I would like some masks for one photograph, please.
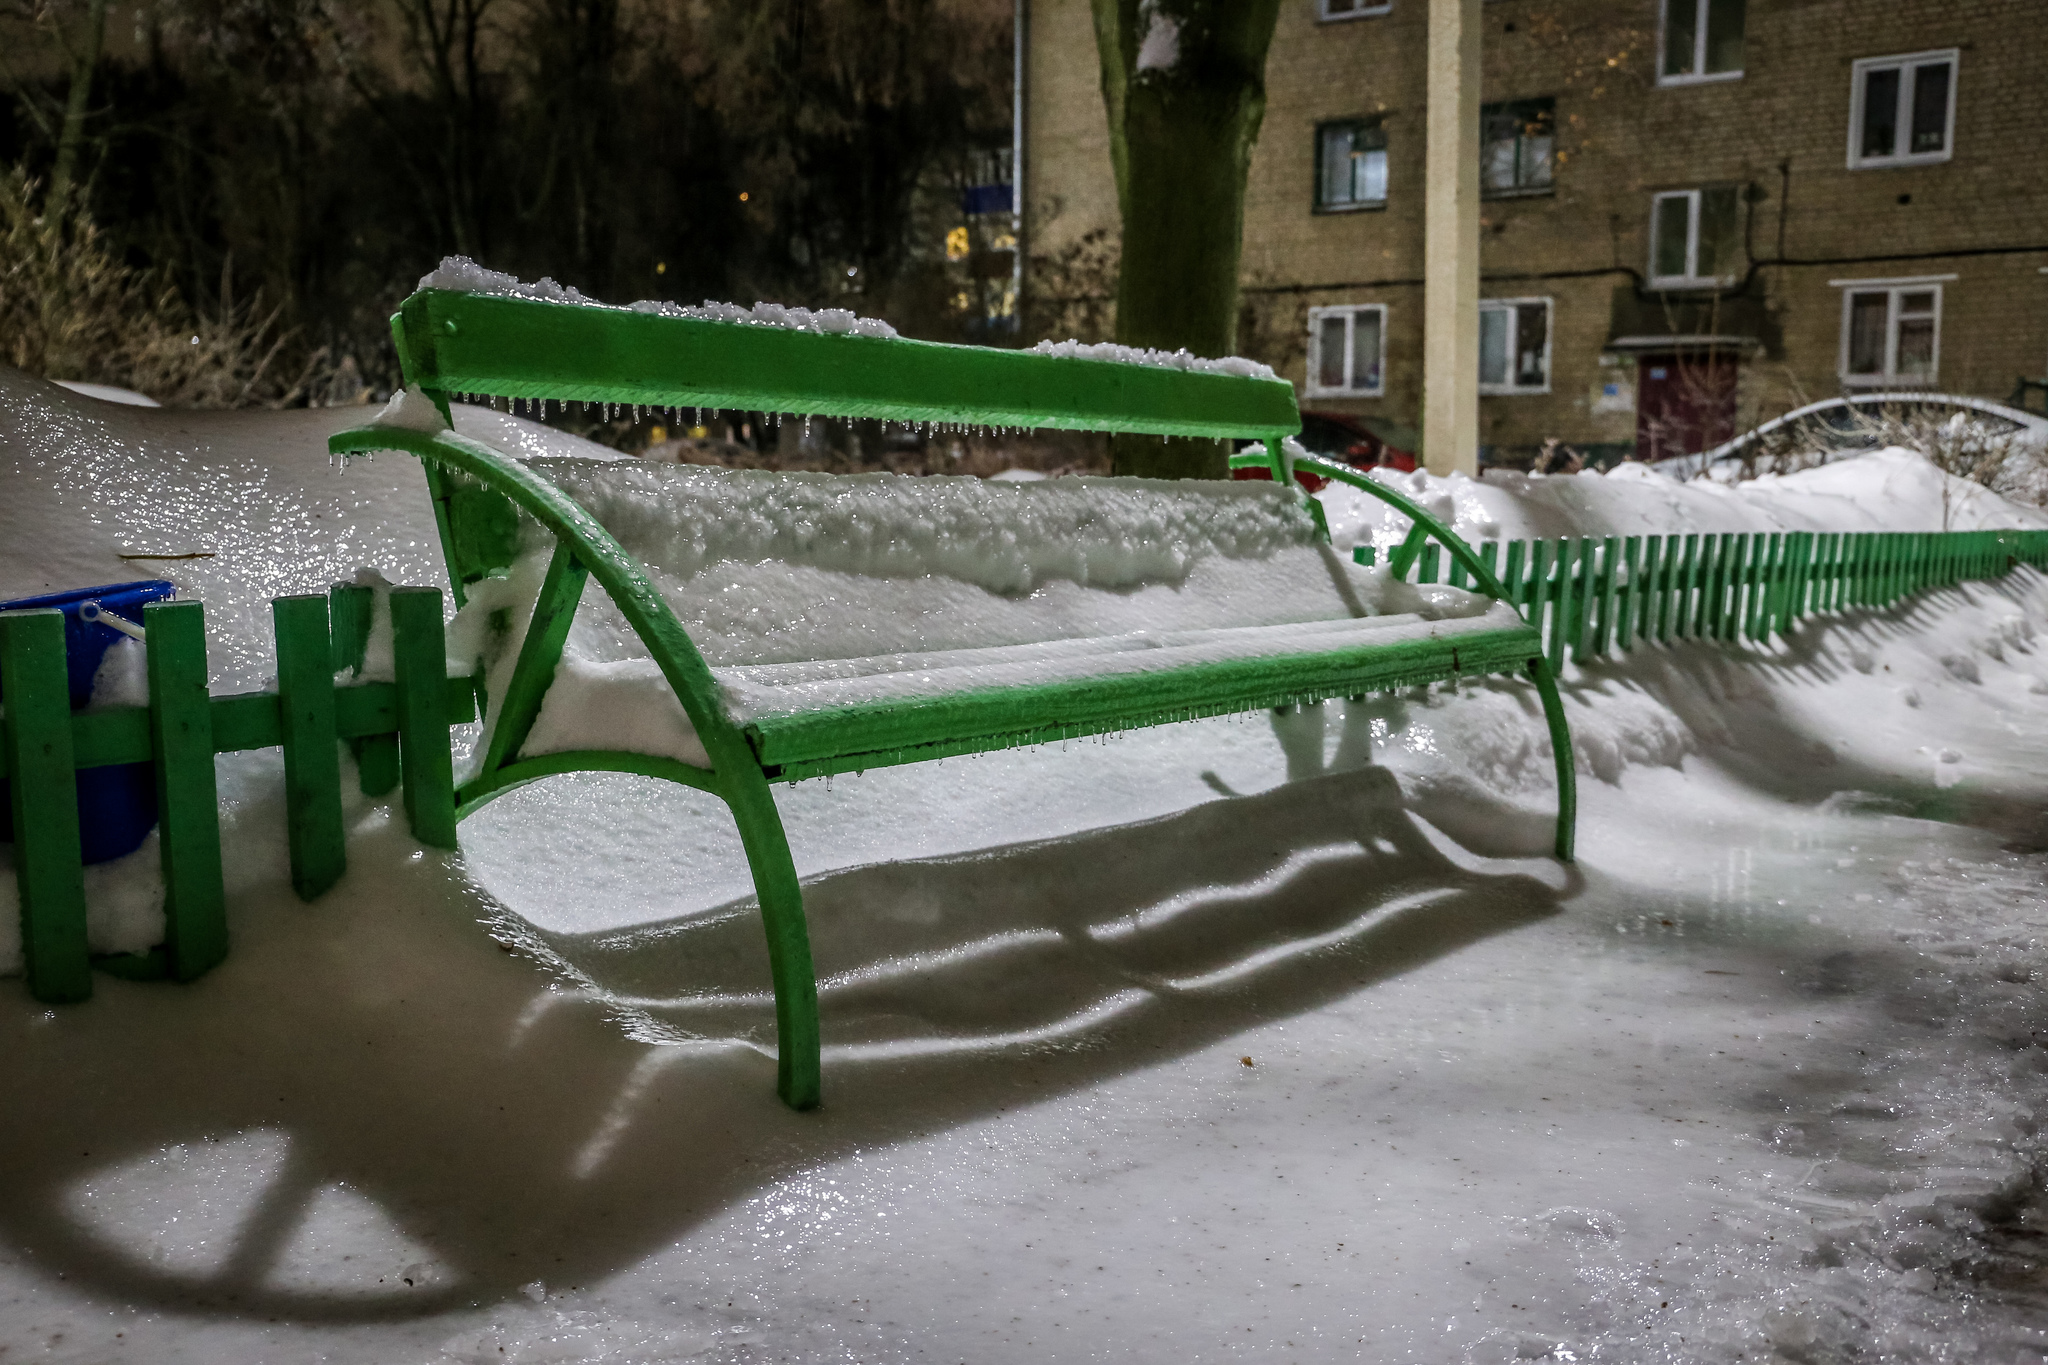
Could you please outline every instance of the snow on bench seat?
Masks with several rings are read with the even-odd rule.
[[[1358,657],[1397,645],[1481,637],[1523,628],[1512,610],[1455,588],[1411,585],[1351,564],[1320,541],[1298,498],[1271,485],[1071,478],[1025,483],[879,474],[850,476],[536,459],[528,466],[577,499],[639,560],[713,668],[727,715],[747,729],[768,763],[824,758],[831,713],[856,708],[888,735],[1021,734],[993,697],[1031,691],[1043,725],[1087,728],[1089,714],[1129,707],[1132,688],[1158,688],[1166,672],[1190,716],[1275,704],[1271,660],[1301,659],[1300,695],[1376,675]],[[560,667],[520,756],[619,748],[710,766],[701,743],[641,641],[610,603],[592,594],[578,612]],[[476,584],[454,634],[487,659],[492,696],[501,696],[552,548],[552,537],[529,525],[509,578]],[[488,632],[483,621],[508,608],[510,630]],[[1384,654],[1375,666],[1392,679],[1401,657]]]

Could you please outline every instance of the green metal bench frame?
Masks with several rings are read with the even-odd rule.
[[[1570,737],[1539,633],[1528,627],[1273,658],[1198,665],[1166,673],[975,693],[736,724],[724,712],[711,670],[640,564],[580,504],[516,460],[456,433],[369,425],[330,438],[336,455],[397,449],[422,459],[457,604],[471,584],[512,564],[522,511],[554,537],[556,545],[477,772],[455,792],[458,819],[515,786],[564,772],[609,770],[665,779],[717,794],[735,816],[763,914],[776,1002],[779,1095],[800,1111],[820,1102],[821,1055],[816,986],[799,883],[770,783],[1305,702],[1496,672],[1526,671],[1538,686],[1559,762],[1558,857],[1571,859],[1575,805]],[[406,385],[428,395],[448,423],[450,397],[481,395],[544,408],[546,401],[663,409],[716,408],[919,423],[1260,439],[1274,477],[1289,479],[1281,442],[1300,428],[1292,387],[1283,381],[896,339],[822,333],[430,289],[409,297],[392,322]],[[573,613],[591,577],[616,604],[672,687],[710,759],[709,769],[639,753],[591,750],[519,757],[557,667]],[[1414,519],[1401,560],[1433,538],[1494,598],[1507,595],[1469,546],[1413,502],[1367,479],[1349,479]]]

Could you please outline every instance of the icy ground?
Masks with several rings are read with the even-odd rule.
[[[7,1360],[198,1362],[1110,1361],[2033,1361],[2048,1353],[2040,1112],[2048,1105],[2044,860],[2048,839],[2048,579],[2021,574],[1807,627],[1765,652],[1652,648],[1568,678],[1583,784],[1578,867],[1536,859],[1551,810],[1534,700],[1509,682],[1330,708],[1280,724],[1256,716],[797,786],[785,802],[826,980],[827,1107],[800,1117],[773,1100],[764,966],[730,827],[695,793],[622,779],[572,778],[511,795],[466,824],[461,856],[420,851],[381,803],[361,806],[344,883],[308,907],[285,884],[279,775],[265,754],[225,762],[234,952],[192,987],[99,980],[92,1003],[48,1011],[0,981],[0,1044],[14,1101],[0,1110],[0,1339]],[[436,581],[417,470],[393,457],[330,472],[318,438],[358,413],[201,416],[106,407],[0,373],[0,595],[133,575],[132,551],[215,554],[150,564],[210,604],[219,687],[262,680],[261,601],[378,563],[395,581]],[[1536,518],[1569,496],[1588,530],[1657,516],[1619,480],[1580,479],[1481,514]],[[1913,473],[1895,457],[1865,465],[1868,486]]]

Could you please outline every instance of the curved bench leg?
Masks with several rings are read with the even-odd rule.
[[[821,1096],[820,1033],[816,985],[800,886],[779,814],[765,776],[757,771],[739,774],[724,794],[738,825],[757,891],[766,933],[776,1004],[778,1059],[778,1094],[787,1105],[801,1112],[818,1106]]]
[[[1540,656],[1529,660],[1528,672],[1538,688],[1553,747],[1556,764],[1558,788],[1558,809],[1555,854],[1561,861],[1574,861],[1576,806],[1575,763],[1571,737],[1554,674],[1547,660]]]

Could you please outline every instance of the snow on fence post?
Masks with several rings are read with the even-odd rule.
[[[24,971],[33,998],[51,1004],[89,998],[91,982],[63,612],[45,608],[0,613],[0,699],[4,699],[4,746],[10,780],[15,864],[20,903]]]
[[[375,595],[368,585],[335,583],[329,591],[333,672],[360,676],[366,663],[368,639],[373,623]],[[398,739],[393,733],[356,737],[347,742],[358,766],[359,787],[363,795],[375,797],[387,794],[400,780]]]

